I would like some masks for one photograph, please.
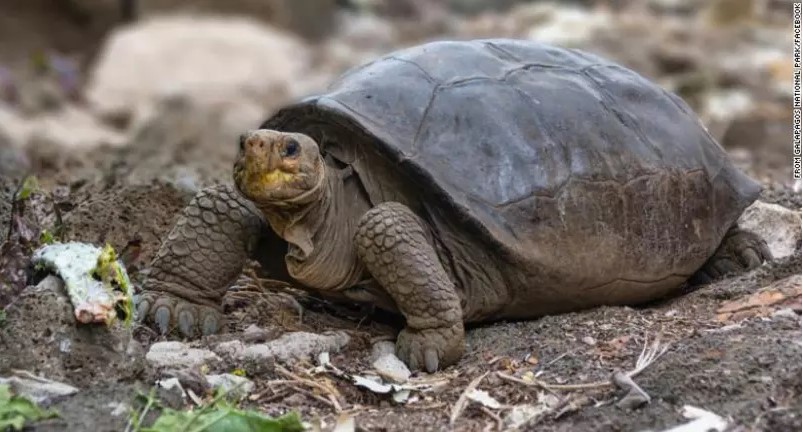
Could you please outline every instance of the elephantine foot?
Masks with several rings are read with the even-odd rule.
[[[716,252],[691,279],[691,283],[698,284],[708,283],[726,276],[741,273],[758,267],[766,261],[773,258],[765,241],[755,233],[737,228],[732,228],[726,235]]]
[[[402,330],[397,338],[396,349],[398,357],[408,365],[411,370],[424,370],[431,373],[450,365],[455,364],[462,356],[465,350],[464,328],[461,322],[450,327],[446,327],[419,330],[408,327]]]

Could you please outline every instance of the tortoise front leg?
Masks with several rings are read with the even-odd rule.
[[[228,288],[238,277],[262,230],[263,221],[251,204],[230,186],[218,185],[200,191],[187,206],[161,246],[150,266],[150,270],[137,306],[138,319],[152,323],[164,334],[177,327],[184,336],[193,337],[198,333],[205,334],[217,333],[222,324],[222,299]]]
[[[389,202],[379,205],[370,210],[361,218],[355,240],[358,255],[372,276],[393,299],[406,319],[406,328],[401,331],[396,342],[397,355],[414,370],[423,367],[429,372],[435,372],[438,368],[457,363],[464,351],[464,331],[460,299],[452,282],[445,271],[434,249],[425,236],[423,222],[408,208],[402,204]]]

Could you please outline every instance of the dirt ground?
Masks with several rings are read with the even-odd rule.
[[[687,404],[708,410],[732,421],[729,431],[795,431],[801,429],[801,384],[800,253],[784,261],[770,263],[748,274],[734,277],[641,308],[607,307],[522,322],[501,322],[472,328],[467,335],[467,352],[459,364],[435,375],[448,378],[448,384],[401,407],[388,398],[362,390],[348,382],[320,374],[311,379],[332,384],[343,411],[355,418],[359,431],[501,430],[498,425],[510,406],[536,403],[552,393],[558,403],[551,411],[522,426],[520,430],[569,431],[660,431],[685,421],[680,409]],[[362,373],[371,369],[368,357],[372,340],[394,335],[393,323],[349,309],[341,308],[304,297],[298,299],[305,308],[303,318],[262,294],[256,294],[246,306],[230,309],[229,333],[222,338],[240,338],[246,326],[254,323],[276,334],[299,330],[319,332],[342,328],[352,340],[340,353],[332,353],[331,362],[348,373]],[[138,378],[87,383],[78,394],[55,404],[63,417],[36,426],[33,430],[77,430],[118,431],[124,428],[129,416],[97,415],[110,412],[120,404],[133,406],[136,393],[146,391],[158,376],[147,370]],[[277,415],[296,410],[307,421],[332,425],[339,415],[319,391],[302,393],[271,367],[250,377],[257,385],[246,405]],[[624,393],[608,385],[592,389],[550,390],[503,379],[498,373],[521,377],[530,372],[546,383],[568,385],[608,381],[613,371],[633,369],[647,338],[651,342],[657,338],[669,347],[666,353],[634,379],[652,399],[650,403],[633,411],[615,406]],[[489,410],[470,403],[453,425],[449,426],[450,411],[471,380],[486,374],[478,386],[504,405],[503,409]],[[783,303],[743,310],[740,315],[729,317],[719,312],[725,305],[752,297],[763,290],[776,291],[792,293]],[[165,219],[176,208],[151,199],[147,219]],[[145,327],[134,330],[144,347],[160,339]],[[312,364],[303,362],[286,366],[303,377]],[[222,337],[213,337],[195,343],[198,347],[211,346]],[[227,364],[209,372],[229,372],[240,365]],[[150,230],[163,233],[168,224],[152,224]],[[101,201],[117,195],[108,193]]]
[[[256,385],[244,404],[274,415],[297,410],[305,421],[329,431],[342,415],[354,417],[358,431],[506,430],[504,421],[515,406],[543,409],[519,430],[564,431],[661,431],[685,422],[682,409],[689,404],[728,419],[728,431],[797,431],[801,429],[801,244],[795,253],[748,273],[699,287],[686,287],[675,296],[641,307],[606,307],[523,322],[501,322],[472,327],[467,333],[467,350],[460,363],[434,375],[446,383],[429,392],[417,392],[403,405],[328,374],[310,374],[313,361],[282,365],[299,377],[319,383],[319,387],[306,387],[302,380],[288,379],[275,364],[247,375]],[[62,239],[109,244],[134,256],[129,270],[137,282],[179,212],[199,188],[228,180],[233,148],[229,150],[230,135],[205,113],[167,105],[157,120],[133,135],[129,146],[76,149],[30,146],[23,150],[27,172],[35,174],[44,192],[56,197]],[[227,333],[192,342],[197,347],[211,347],[222,340],[243,338],[243,329],[254,323],[275,337],[290,331],[345,331],[352,338],[342,351],[331,353],[331,363],[345,372],[359,375],[371,369],[369,354],[375,340],[395,337],[398,321],[301,295],[296,298],[304,312],[300,318],[292,303],[272,292],[251,292],[247,301],[229,301]],[[33,425],[33,431],[123,431],[139,392],[147,392],[162,375],[148,366],[132,374],[105,370],[104,379],[92,379],[95,366],[78,367],[69,373],[85,376],[76,395],[54,402],[62,417]],[[743,168],[766,186],[760,200],[800,211],[800,187],[789,180],[788,143],[787,115],[771,108],[767,116],[739,123],[739,127],[772,131],[750,137],[712,118],[705,119]],[[657,340],[667,351],[633,379],[651,397],[650,403],[631,410],[616,406],[625,393],[609,383],[613,372],[633,370],[643,349]],[[4,236],[11,222],[11,196],[21,180],[16,150],[4,146],[0,135],[0,231]],[[468,386],[473,383],[502,405],[492,409],[470,402],[451,425],[449,416]],[[49,226],[55,218],[52,207],[25,215],[33,226]],[[138,325],[133,332],[143,351],[162,338]],[[11,302],[25,285],[0,285],[0,300]],[[765,95],[747,77],[744,82],[721,84]],[[162,391],[163,403],[177,408],[190,406]],[[207,372],[229,372],[243,365],[223,363]],[[673,65],[693,60],[680,56]],[[773,107],[787,99],[772,99]],[[413,379],[433,379],[421,373]]]

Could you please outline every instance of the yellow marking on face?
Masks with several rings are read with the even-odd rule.
[[[261,182],[266,185],[271,185],[277,183],[282,183],[291,181],[295,179],[295,175],[291,173],[288,173],[278,169],[262,174],[261,178]]]

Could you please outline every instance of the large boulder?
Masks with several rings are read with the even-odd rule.
[[[224,1],[216,0],[136,0],[137,15],[145,18],[170,13],[182,14],[195,13],[247,16],[271,25],[279,27],[298,34],[312,40],[319,40],[328,36],[336,29],[338,4],[343,0],[228,0]]]
[[[118,119],[141,113],[167,97],[185,97],[200,105],[224,107],[251,104],[267,110],[277,107],[303,91],[304,77],[309,73],[310,61],[308,47],[295,37],[247,18],[196,16],[163,16],[145,20],[134,25],[120,28],[108,38],[91,72],[86,92],[88,101],[94,110],[104,117]]]

